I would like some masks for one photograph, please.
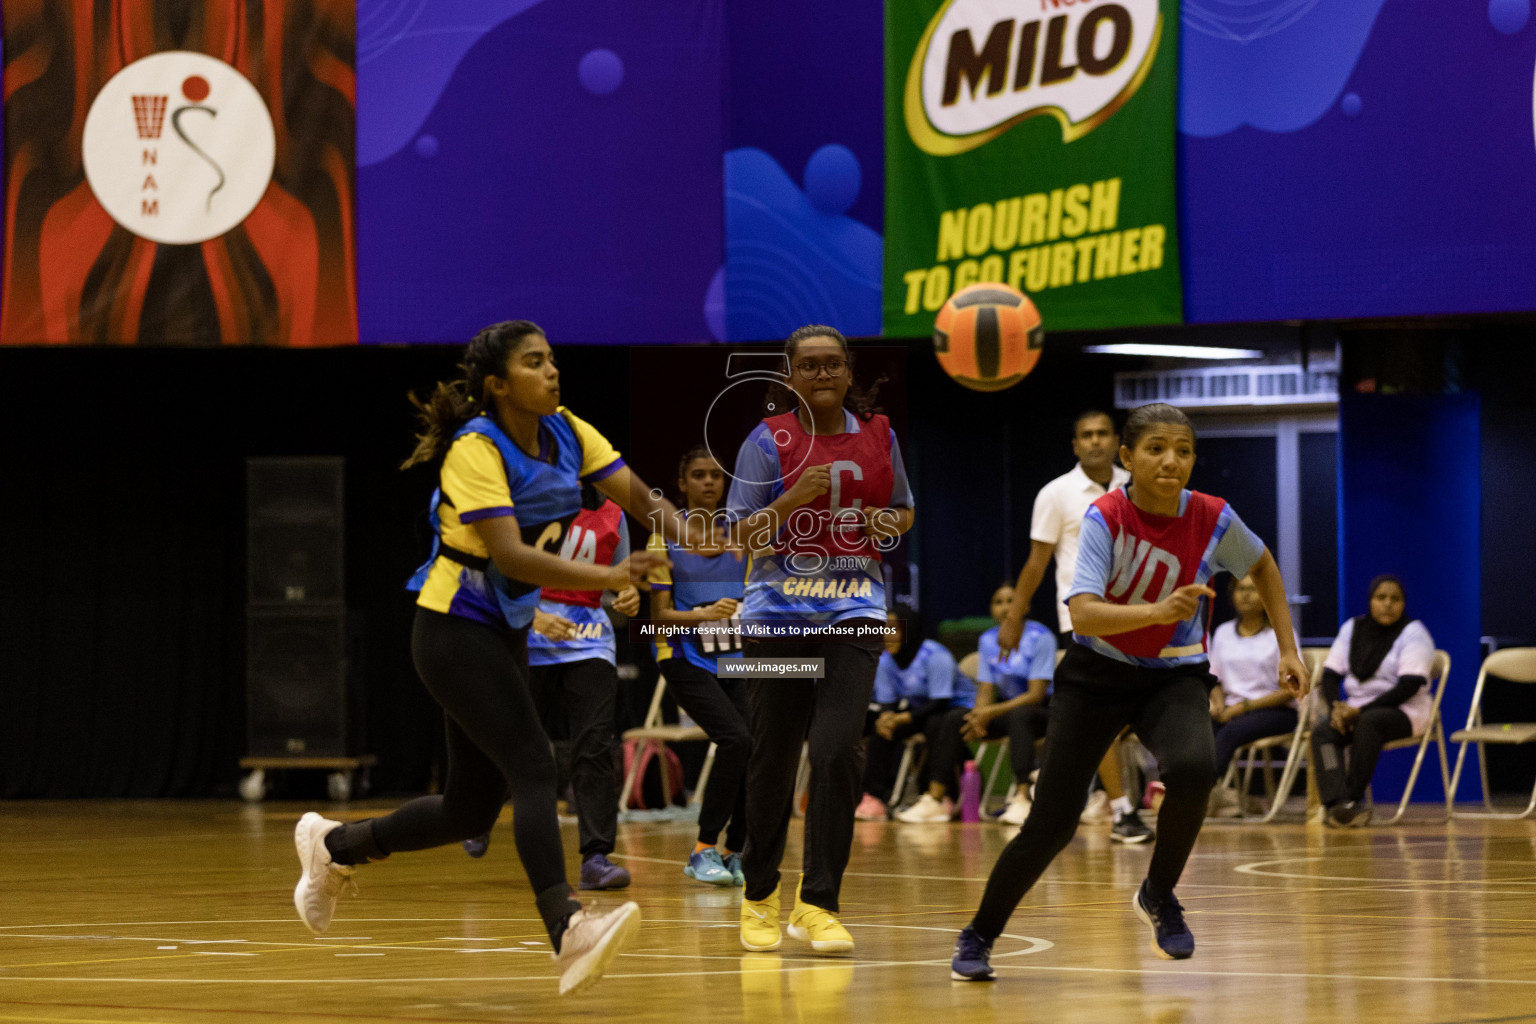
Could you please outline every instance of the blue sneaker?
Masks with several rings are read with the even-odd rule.
[[[604,854],[596,854],[585,859],[582,864],[579,886],[581,890],[620,889],[631,885],[631,876],[627,869],[611,863]]]
[[[728,853],[723,860],[723,864],[731,873],[734,886],[745,886],[745,880],[740,853]]]
[[[981,938],[969,924],[958,935],[951,964],[951,976],[954,981],[981,981],[994,980],[995,974],[989,963],[992,943]]]
[[[484,856],[487,851],[490,840],[490,832],[462,841],[462,846],[470,857],[478,859]]]
[[[1133,907],[1139,917],[1153,932],[1152,950],[1162,959],[1187,959],[1193,954],[1195,947],[1194,939],[1184,921],[1183,908],[1172,892],[1163,900],[1154,900],[1148,893],[1147,883],[1144,881],[1133,899]]]
[[[735,884],[732,872],[725,865],[717,848],[709,848],[691,855],[684,869],[684,875],[710,885],[730,886]]]

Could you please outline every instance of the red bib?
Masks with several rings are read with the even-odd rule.
[[[862,523],[851,510],[888,507],[895,482],[891,459],[891,430],[886,416],[876,414],[855,432],[814,437],[804,430],[796,413],[791,412],[763,420],[777,447],[785,491],[791,489],[807,467],[830,464],[831,484],[829,491],[788,514],[776,542],[776,551],[791,554],[800,553],[881,557],[872,540],[861,532]]]
[[[1113,545],[1113,563],[1103,599],[1117,605],[1157,603],[1179,587],[1209,580],[1210,572],[1200,573],[1201,564],[1226,503],[1223,499],[1192,491],[1183,516],[1160,516],[1140,510],[1121,488],[1107,493],[1093,503],[1105,520]],[[1158,658],[1174,636],[1181,623],[1146,626],[1133,631],[1098,638],[1131,657]]]
[[[598,565],[609,565],[617,548],[623,523],[623,510],[609,499],[596,510],[582,509],[572,520],[558,554],[568,560]],[[602,591],[561,591],[546,589],[542,593],[542,599],[566,604],[590,607],[600,607]]]

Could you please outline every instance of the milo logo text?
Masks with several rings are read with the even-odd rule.
[[[948,0],[928,25],[909,66],[903,105],[908,132],[919,148],[933,155],[953,155],[981,146],[1027,117],[1050,114],[1060,122],[1064,142],[1072,142],[1105,121],[1133,95],[1152,68],[1162,27],[1157,0]]]

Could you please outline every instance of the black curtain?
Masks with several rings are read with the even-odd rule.
[[[340,455],[346,458],[346,588],[349,610],[360,619],[368,749],[381,757],[373,776],[374,791],[412,791],[427,785],[441,733],[440,715],[415,676],[408,654],[412,601],[402,585],[427,551],[426,501],[435,482],[429,469],[397,470],[411,446],[412,416],[404,396],[454,372],[457,346],[320,350],[42,349],[0,350],[6,484],[0,520],[0,797],[138,797],[231,794],[245,744],[245,458],[252,455]],[[626,374],[611,369],[627,355],[611,349],[566,348],[567,400],[622,448],[628,441]]]

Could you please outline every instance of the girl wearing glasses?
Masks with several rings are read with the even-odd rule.
[[[854,941],[838,920],[840,883],[849,855],[862,778],[861,738],[885,628],[886,603],[880,558],[913,523],[913,502],[897,441],[888,420],[873,409],[873,394],[855,385],[848,342],[835,328],[815,324],[795,331],[787,341],[788,387],[772,386],[765,401],[766,416],[740,447],[727,503],[741,543],[752,553],[742,613],[746,658],[821,659],[824,674],[749,679],[753,747],[747,773],[747,832],[743,857],[745,885],[741,916],[741,943],[747,950],[770,950],[780,945],[780,862],[784,852],[802,743],[808,741],[811,764],[802,875],[787,924],[791,935],[823,953],[849,953]],[[752,638],[755,631],[776,630],[777,641]]]

